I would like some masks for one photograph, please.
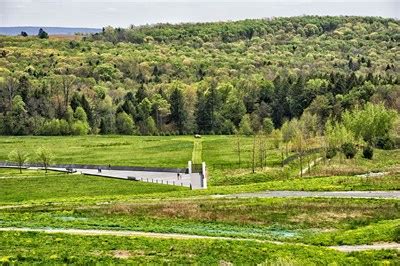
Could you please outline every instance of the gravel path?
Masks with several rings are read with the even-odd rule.
[[[281,197],[285,198],[290,197],[317,197],[340,198],[363,198],[386,199],[400,199],[400,191],[265,191],[263,192],[257,192],[243,193],[224,195],[217,195],[213,197],[222,198],[268,198]]]
[[[128,237],[146,237],[168,239],[197,239],[220,240],[243,241],[256,241],[262,243],[270,243],[279,245],[288,244],[306,246],[312,246],[299,243],[289,243],[274,241],[240,238],[213,236],[207,236],[183,234],[165,233],[142,232],[138,231],[125,231],[109,230],[87,229],[62,229],[40,228],[25,228],[7,227],[5,228],[0,228],[0,231],[5,231],[10,232],[14,231],[23,232],[33,232],[48,233],[52,234],[57,233],[88,236],[101,235],[106,235]],[[400,243],[378,243],[370,245],[355,245],[351,246],[347,245],[343,246],[328,246],[327,248],[334,249],[343,252],[347,252],[371,250],[394,249],[400,250]]]
[[[391,249],[395,249],[400,250],[400,243],[375,243],[372,245],[353,245],[355,246],[350,245],[336,246],[331,246],[330,248],[336,249],[336,250],[344,252],[352,252],[357,251],[374,250]]]

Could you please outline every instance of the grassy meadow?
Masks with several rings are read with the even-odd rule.
[[[0,232],[0,243],[2,255],[1,262],[6,264],[17,262],[24,264],[40,263],[57,264],[94,264],[98,263],[105,264],[162,264],[166,263],[179,264],[193,264],[224,265],[232,263],[237,264],[288,265],[325,265],[333,262],[337,265],[363,265],[379,260],[387,264],[395,264],[398,259],[398,252],[388,250],[384,251],[360,252],[347,254],[321,247],[303,246],[292,244],[277,245],[270,243],[263,243],[248,241],[204,240],[186,240],[131,237],[93,236],[82,237],[70,235],[56,234],[26,233]]]
[[[373,244],[379,242],[400,242],[400,205],[398,200],[375,199],[282,198],[222,198],[217,195],[270,190],[326,191],[349,190],[400,190],[399,150],[376,150],[372,160],[363,159],[359,152],[354,160],[347,160],[337,156],[329,161],[322,160],[302,177],[298,177],[299,161],[295,160],[281,168],[281,150],[268,146],[266,168],[257,167],[254,175],[247,166],[251,161],[252,138],[242,138],[242,168],[238,167],[234,136],[203,136],[200,140],[190,136],[156,137],[120,136],[92,136],[87,137],[1,137],[0,160],[6,160],[10,151],[17,147],[24,147],[33,162],[35,150],[42,146],[49,148],[54,154],[54,163],[74,163],[184,167],[189,159],[196,163],[206,161],[209,171],[209,189],[193,191],[182,187],[54,172],[45,173],[39,170],[0,169],[0,227],[124,230],[159,233],[173,233],[203,236],[240,238],[247,240],[199,239],[195,240],[108,236],[86,236],[24,232],[0,232],[0,263],[55,263],[181,263],[236,264],[295,265],[314,264],[363,265],[373,263],[395,264],[399,261],[400,251],[392,250],[345,253],[326,248],[335,245]],[[386,173],[378,177],[358,176],[372,171]],[[305,157],[305,165],[322,155],[313,154]],[[279,245],[260,241],[270,240],[284,243]]]
[[[109,136],[100,135],[96,136],[72,136],[62,137],[54,136],[50,137],[24,136],[19,137],[11,136],[0,136],[0,161],[8,160],[8,155],[13,149],[21,147],[31,154],[30,161],[35,161],[35,151],[40,147],[45,147],[50,149],[54,155],[54,163],[71,163],[92,164],[146,166],[181,167],[185,167],[188,161],[193,159],[197,163],[204,161],[211,165],[233,168],[238,168],[238,162],[237,154],[235,150],[235,136],[229,136],[220,135],[210,136],[204,136],[200,139],[196,139],[192,136],[165,136],[161,137],[153,136],[121,136],[111,135]],[[242,155],[241,161],[244,167],[250,165],[251,158],[250,154],[252,142],[252,138],[248,137],[241,137]],[[280,164],[281,156],[280,151],[271,148],[268,153],[267,163],[272,166]]]

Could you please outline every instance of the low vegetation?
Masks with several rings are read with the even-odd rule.
[[[15,262],[28,263],[47,263],[51,262],[56,264],[67,263],[79,264],[92,263],[104,263],[108,264],[123,263],[151,263],[158,264],[163,263],[186,264],[224,264],[231,263],[240,264],[253,263],[277,264],[286,263],[299,265],[306,264],[328,264],[334,262],[340,265],[354,265],[382,261],[389,263],[395,263],[398,258],[398,251],[378,251],[347,254],[321,247],[308,247],[291,244],[280,245],[247,241],[203,240],[155,239],[136,237],[91,236],[77,236],[58,234],[0,232],[0,242],[2,250],[1,262],[6,264]]]

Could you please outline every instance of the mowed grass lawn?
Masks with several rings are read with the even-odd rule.
[[[35,155],[36,150],[40,147],[45,147],[51,150],[55,156],[54,157],[53,163],[68,164],[66,163],[87,164],[141,166],[168,167],[185,167],[188,161],[192,159],[193,141],[193,137],[184,136],[182,137],[158,137],[136,136],[75,136],[61,137],[57,136],[45,137],[28,136],[18,137],[6,137],[0,137],[0,161],[8,160],[8,155],[13,149],[21,147],[30,154],[30,161],[37,162]]]
[[[0,205],[23,202],[46,200],[50,201],[55,200],[61,201],[71,199],[90,197],[106,198],[111,199],[118,196],[140,195],[154,193],[160,193],[176,191],[185,191],[189,189],[182,187],[131,181],[100,177],[75,174],[67,174],[49,171],[47,175],[42,170],[25,170],[20,175],[17,169],[0,169]]]
[[[348,254],[323,247],[303,246],[292,244],[279,245],[270,243],[261,243],[253,241],[200,240],[164,239],[137,237],[89,236],[82,236],[59,234],[27,233],[13,232],[0,232],[0,261],[6,265],[11,265],[15,263],[30,264],[76,264],[80,265],[93,264],[145,264],[158,265],[162,264],[227,265],[235,264],[240,265],[332,265],[369,265],[383,260],[387,263],[395,265],[398,259],[398,252],[393,250],[360,252]]]
[[[53,163],[68,164],[66,163],[139,166],[168,167],[186,167],[188,160],[194,160],[196,164],[205,161],[210,171],[225,169],[238,169],[238,155],[236,145],[237,138],[233,136],[217,135],[204,136],[200,139],[196,139],[192,136],[94,136],[52,136],[48,137],[38,136],[24,136],[16,137],[0,136],[0,161],[6,161],[10,152],[14,149],[21,148],[30,154],[30,161],[37,162],[35,152],[40,147],[47,147],[54,153]],[[311,175],[348,175],[373,171],[399,170],[400,150],[386,151],[375,149],[373,160],[363,159],[359,150],[355,160],[340,160],[338,155],[328,164],[320,164],[312,171]],[[240,138],[241,148],[241,167],[250,171],[253,137],[244,137]],[[273,139],[267,137],[267,154],[266,159],[268,168],[280,168],[282,157],[281,150],[273,148]],[[297,160],[288,165],[297,173],[299,168]]]
[[[0,169],[0,205],[21,204],[31,203],[42,204],[46,202],[86,202],[109,201],[128,201],[138,199],[158,199],[194,197],[206,197],[217,194],[231,194],[243,192],[253,192],[271,190],[322,191],[378,190],[400,190],[400,179],[398,174],[375,178],[344,176],[288,179],[284,180],[270,180],[267,176],[265,181],[240,185],[231,185],[211,186],[206,190],[192,190],[188,188],[175,186],[132,181],[74,174],[70,175],[62,173],[50,171],[46,174],[41,170],[23,170],[21,175],[17,169]],[[258,177],[264,179],[263,175]]]
[[[194,159],[196,163],[201,163],[201,159],[211,166],[225,165],[234,168],[238,167],[238,158],[236,150],[236,141],[235,136],[226,136],[222,135],[210,136],[204,136],[200,139],[196,139],[192,136],[90,136],[0,136],[0,161],[4,161],[8,160],[8,155],[13,149],[21,148],[30,153],[30,161],[36,162],[35,153],[39,147],[47,147],[54,153],[54,163],[100,164],[107,165],[149,166],[170,167],[185,167],[188,161]],[[249,166],[251,159],[251,153],[252,137],[241,137],[241,160],[244,166]],[[274,150],[269,148],[267,158],[267,164],[271,166],[279,165],[281,158],[280,150]],[[272,145],[271,138],[267,143],[268,147]],[[197,142],[197,149],[194,149],[195,142]]]

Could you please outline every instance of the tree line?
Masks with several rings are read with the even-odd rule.
[[[73,39],[47,36],[43,30],[38,36],[0,37],[0,135],[60,135],[115,134],[164,135],[179,134],[233,134],[247,123],[247,132],[257,132],[272,122],[273,128],[280,128],[288,121],[300,118],[306,112],[316,116],[318,127],[322,132],[329,118],[340,122],[343,113],[357,106],[362,107],[368,102],[383,103],[389,109],[400,111],[400,82],[396,52],[400,27],[399,20],[365,17],[306,17],[280,18],[269,20],[249,20],[232,22],[142,26],[125,29],[105,28],[102,33],[84,37],[77,36]],[[144,36],[140,41],[136,35]]]

